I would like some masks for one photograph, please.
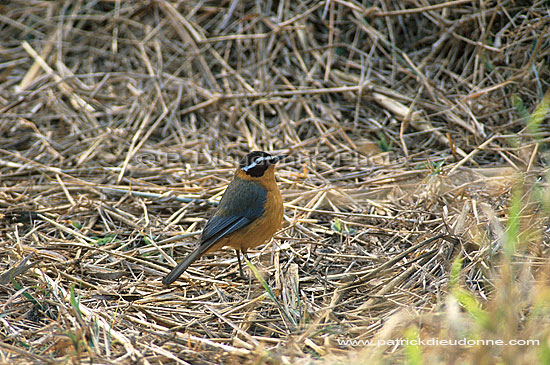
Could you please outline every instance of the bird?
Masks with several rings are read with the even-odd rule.
[[[192,263],[206,253],[216,251],[225,246],[230,246],[235,249],[237,255],[240,275],[244,277],[241,264],[240,253],[246,257],[247,249],[258,246],[272,238],[274,234],[281,226],[284,214],[283,201],[275,176],[275,165],[288,156],[284,155],[275,156],[262,151],[254,151],[247,154],[241,161],[235,172],[232,180],[225,190],[217,208],[207,222],[200,236],[197,247],[172,269],[170,273],[161,281],[165,285],[170,285],[179,278]]]

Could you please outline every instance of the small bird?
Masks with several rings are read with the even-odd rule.
[[[275,164],[286,157],[285,155],[273,156],[263,151],[255,151],[250,153],[242,160],[225,192],[215,212],[206,223],[199,240],[198,247],[174,268],[161,282],[165,285],[171,285],[191,264],[205,253],[218,250],[225,246],[231,246],[236,250],[241,277],[243,277],[240,254],[246,255],[246,250],[262,244],[271,238],[281,225],[283,217],[283,204],[282,197],[275,178]]]

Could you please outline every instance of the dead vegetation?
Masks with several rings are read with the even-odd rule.
[[[0,233],[1,361],[9,363],[63,362],[124,363],[296,363],[415,359],[415,350],[430,363],[456,359],[516,363],[520,352],[530,360],[547,356],[550,317],[548,309],[548,187],[545,181],[549,99],[550,25],[548,2],[494,1],[454,1],[443,3],[420,1],[184,1],[19,1],[0,4]],[[273,241],[248,255],[267,282],[238,280],[236,256],[230,250],[201,258],[174,286],[162,287],[161,278],[189,251],[242,155],[256,149],[289,153],[292,157],[277,171],[285,202],[285,225]],[[349,339],[366,340],[411,337],[415,330],[421,338],[479,337],[540,339],[543,345],[522,347],[352,346],[337,341]],[[458,276],[450,275],[456,258],[463,258]],[[514,185],[520,210],[509,208]]]

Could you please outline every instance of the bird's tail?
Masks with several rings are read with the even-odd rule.
[[[172,270],[161,282],[165,285],[169,285],[178,279],[193,262],[201,256],[212,246],[213,242],[210,245],[208,241],[202,243],[183,260],[179,263]]]

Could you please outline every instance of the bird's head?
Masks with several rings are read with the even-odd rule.
[[[265,152],[261,151],[253,151],[245,156],[241,162],[239,168],[243,172],[248,176],[257,178],[262,177],[269,168],[273,166],[278,162],[288,156],[284,155],[273,156]]]

